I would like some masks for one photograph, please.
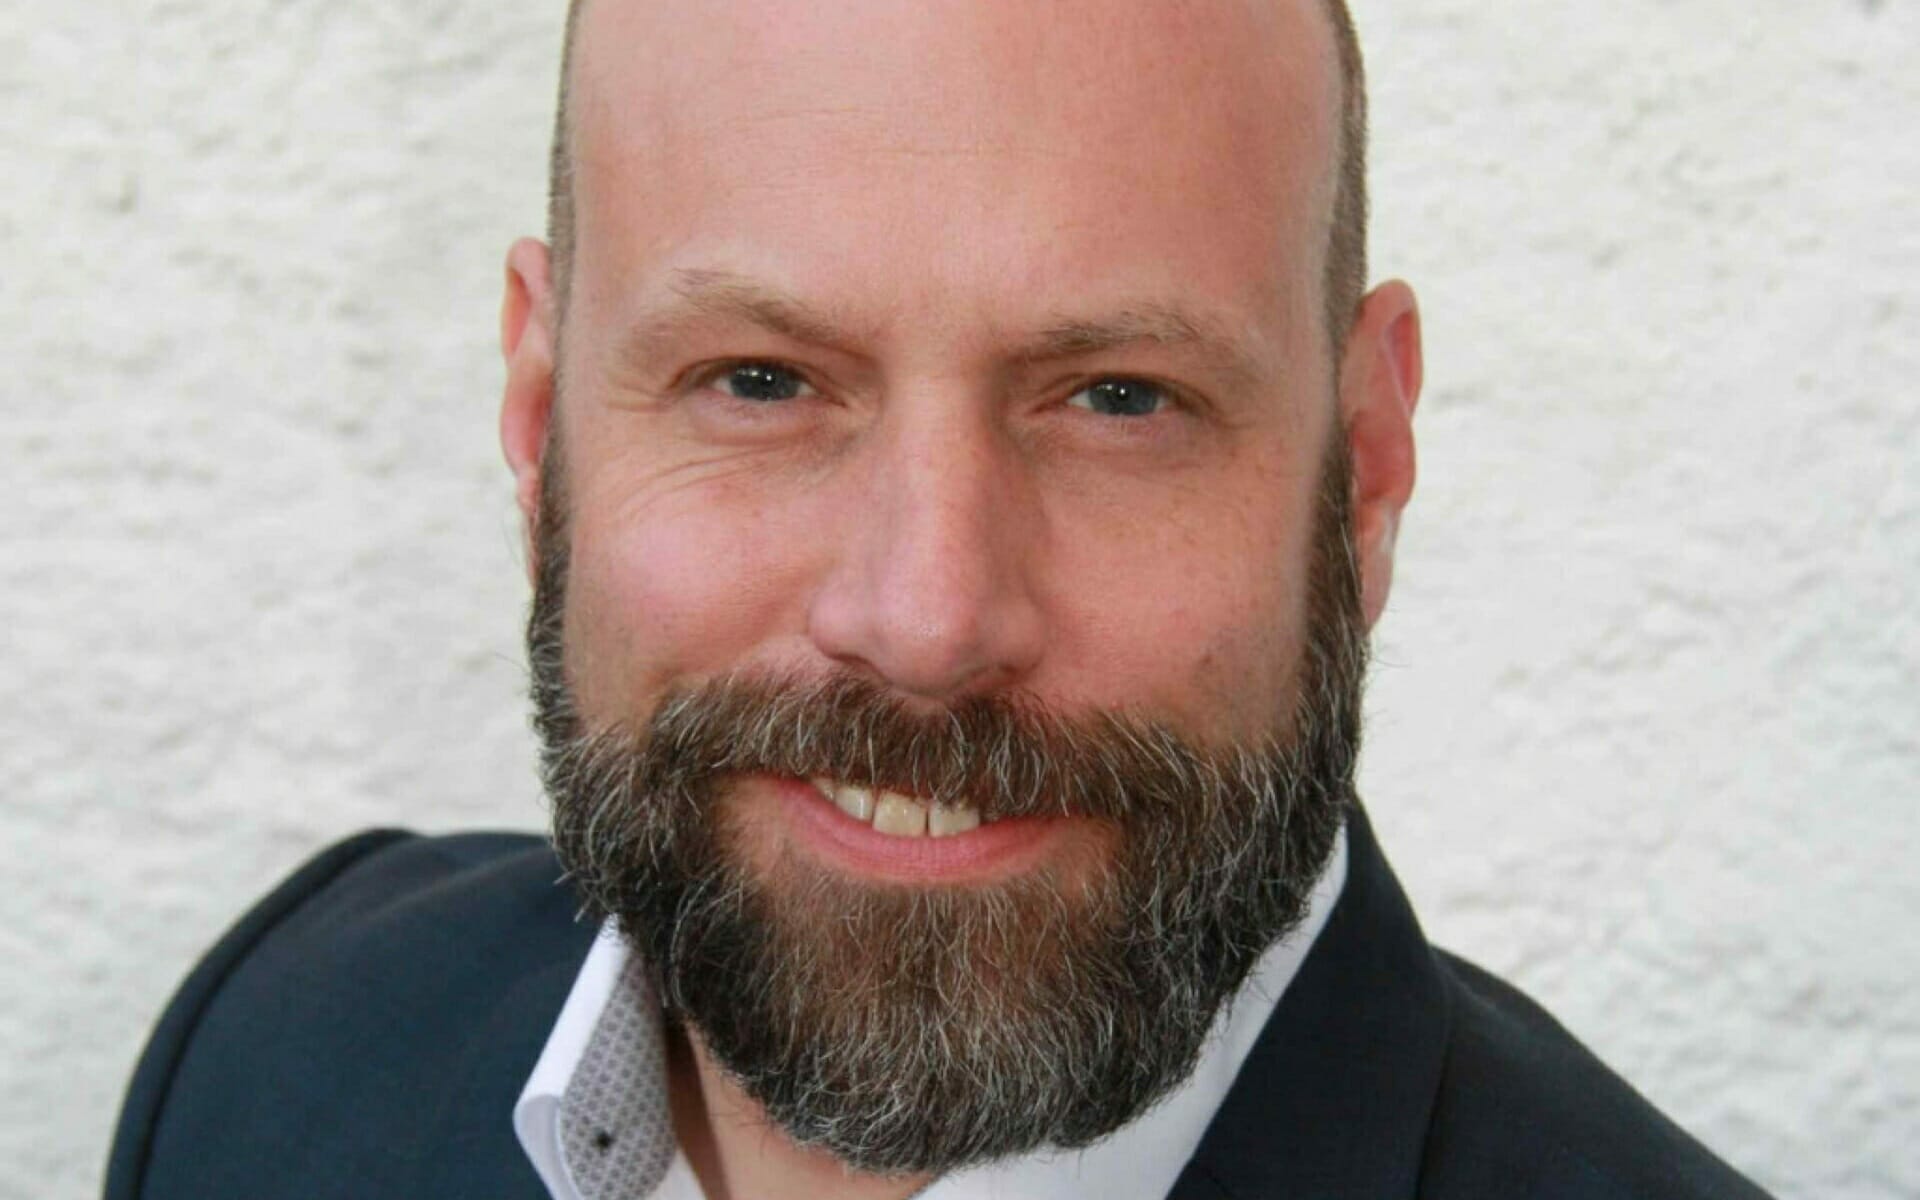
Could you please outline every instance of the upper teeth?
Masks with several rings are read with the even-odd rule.
[[[846,814],[859,821],[868,822],[880,833],[905,837],[946,837],[971,830],[982,824],[978,811],[968,806],[953,806],[925,801],[895,792],[817,777],[809,781]]]

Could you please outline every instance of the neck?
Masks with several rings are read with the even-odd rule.
[[[695,1032],[672,1024],[668,1029],[670,1099],[674,1132],[708,1200],[784,1200],[829,1195],[846,1200],[904,1200],[925,1188],[933,1178],[927,1175],[887,1176],[856,1172],[824,1150],[798,1145],[767,1117],[764,1109],[719,1068]]]

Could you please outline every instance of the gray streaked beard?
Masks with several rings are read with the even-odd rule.
[[[1263,953],[1301,921],[1352,798],[1367,647],[1349,529],[1344,438],[1335,437],[1323,476],[1309,581],[1309,623],[1287,728],[1255,744],[1199,748],[1163,725],[1125,712],[1061,715],[1024,693],[969,697],[934,715],[909,709],[878,683],[843,673],[805,679],[736,674],[669,691],[642,729],[619,723],[590,728],[575,709],[565,669],[566,501],[558,460],[551,453],[536,536],[539,562],[528,635],[535,713],[557,852],[592,914],[612,917],[643,959],[671,1018],[691,1025],[720,1064],[795,1142],[824,1149],[855,1170],[886,1174],[941,1172],[1043,1146],[1083,1147],[1138,1116],[1191,1072],[1213,1021]],[[821,776],[974,805],[984,817],[1067,814],[1107,825],[1115,852],[1089,869],[1067,872],[1050,865],[993,885],[928,887],[860,882],[787,852],[768,870],[751,869],[723,802],[729,778],[749,774]]]

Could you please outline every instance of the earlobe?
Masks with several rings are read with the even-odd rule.
[[[1362,586],[1362,606],[1369,629],[1384,611],[1392,578],[1396,537],[1403,511],[1412,494],[1415,477],[1415,451],[1412,422],[1424,374],[1418,303],[1411,289],[1404,282],[1394,281],[1381,285],[1365,299],[1348,340],[1341,371],[1341,412],[1352,461],[1352,527]]]
[[[507,374],[500,419],[502,449],[515,480],[516,501],[522,513],[530,575],[535,565],[531,548],[538,515],[542,466],[551,417],[554,388],[554,302],[549,251],[536,239],[521,239],[509,250],[501,315],[501,347]]]

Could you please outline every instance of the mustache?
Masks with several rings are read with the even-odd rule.
[[[669,690],[641,731],[620,739],[632,753],[618,755],[636,775],[624,782],[636,795],[701,795],[721,776],[755,774],[819,777],[975,808],[985,818],[1068,816],[1127,822],[1157,815],[1183,824],[1204,819],[1195,798],[1235,798],[1238,807],[1291,806],[1279,789],[1297,773],[1276,770],[1294,751],[1272,740],[1201,749],[1164,724],[1113,710],[1066,716],[1027,694],[1007,693],[970,697],[935,711],[910,705],[875,682],[849,673],[815,678],[735,673]],[[550,712],[547,745],[581,745],[579,723],[567,704]],[[565,757],[548,761],[549,771],[567,773]],[[606,744],[603,734],[583,740]]]

